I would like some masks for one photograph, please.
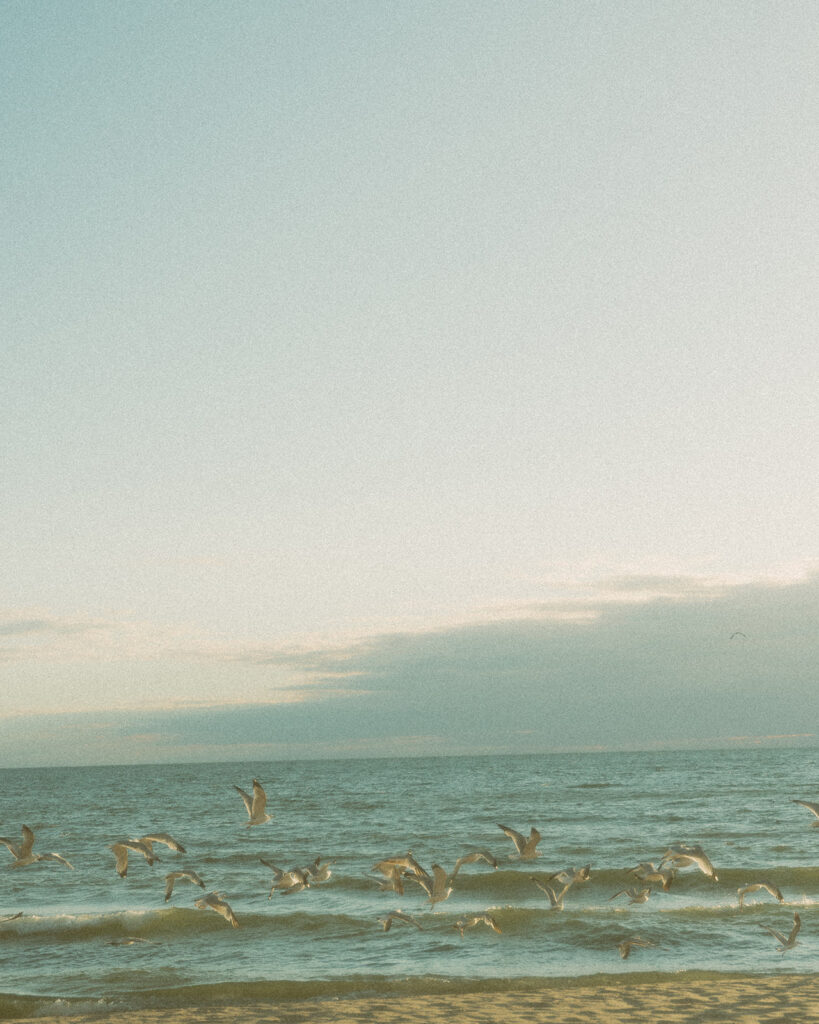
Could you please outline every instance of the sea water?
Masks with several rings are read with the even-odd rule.
[[[0,771],[0,834],[18,843],[24,822],[36,832],[35,853],[58,852],[74,869],[52,859],[13,869],[11,855],[0,845],[0,916],[23,914],[0,924],[0,1017],[68,1008],[123,1008],[399,992],[407,993],[548,985],[550,980],[710,971],[741,973],[809,972],[819,967],[819,832],[811,812],[793,800],[819,801],[819,749],[767,749],[120,766]],[[403,895],[380,888],[375,862],[410,852],[428,870],[436,863],[451,872],[457,858],[480,848],[494,853],[499,867],[478,860],[461,868],[448,899],[433,906],[420,886],[407,879]],[[627,870],[641,861],[658,861],[673,842],[700,843],[717,870],[718,882],[691,866],[680,871],[668,892],[656,891],[641,905],[614,894],[637,883]],[[270,892],[274,874],[261,859],[287,870],[318,858],[333,859],[331,878],[297,893]],[[186,847],[183,855],[157,843],[155,865],[132,853],[125,878],[116,873],[111,843],[165,831]],[[240,927],[194,904],[204,891],[182,880],[165,902],[165,874],[191,867],[232,906]],[[562,910],[555,910],[532,879],[591,864],[591,879],[568,890]],[[249,792],[255,777],[265,786],[272,822],[250,827],[237,785]],[[542,833],[537,859],[523,861],[499,825]],[[799,943],[784,954],[763,924],[788,934],[796,910],[803,920]],[[738,906],[737,887],[764,879],[780,887],[784,904],[761,891]],[[463,915],[487,912],[496,919],[501,934],[479,925],[461,934],[454,924]],[[421,929],[398,923],[386,932],[379,920],[397,908],[415,917]],[[617,944],[634,935],[651,943],[621,960]]]

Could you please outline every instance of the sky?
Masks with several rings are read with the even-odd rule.
[[[819,8],[812,2],[424,2],[210,2],[7,0],[0,6],[1,373],[0,378],[0,765],[263,759],[817,742],[819,324],[819,83],[815,71]]]

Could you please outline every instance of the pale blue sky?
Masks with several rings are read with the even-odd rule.
[[[386,683],[379,655],[399,636],[467,688],[477,673],[501,693],[529,692],[534,664],[500,670],[486,643],[504,652],[522,623],[545,636],[579,608],[610,628],[597,602],[626,611],[672,602],[685,640],[685,608],[718,605],[739,614],[748,593],[799,599],[816,615],[817,403],[819,88],[815,71],[819,10],[814,3],[82,3],[6,2],[0,8],[2,269],[0,415],[4,446],[0,511],[0,719],[14,723],[23,764],[49,713],[129,714],[133,735],[158,736],[138,720],[199,704],[269,704],[305,714],[302,753],[386,752],[449,742],[477,746],[481,722],[438,738],[399,709],[378,719],[363,692],[423,685],[401,664]],[[672,741],[659,722],[629,725],[628,687],[613,663],[558,630],[562,642],[549,648],[545,700],[558,692],[560,675],[601,681],[620,704],[598,731],[566,728],[579,745]],[[324,676],[328,645],[357,666],[332,687]],[[817,652],[799,640],[790,679],[797,693]],[[794,732],[761,711],[750,733]],[[716,737],[694,714],[678,740]],[[146,739],[128,758],[167,757],[161,743]],[[89,759],[109,759],[124,746],[89,743]],[[782,681],[754,676],[755,692],[773,693]],[[646,586],[612,587],[612,578],[648,577]],[[189,756],[230,755],[204,743]],[[640,645],[630,624],[620,642]],[[532,745],[561,745],[540,732]]]

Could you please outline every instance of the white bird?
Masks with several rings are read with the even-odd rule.
[[[152,833],[141,837],[139,841],[147,846],[149,851],[153,852],[153,843],[157,842],[166,846],[171,850],[182,853],[186,853],[185,847],[179,843],[166,833]]]
[[[240,925],[232,909],[227,902],[221,898],[221,893],[217,892],[212,892],[195,901],[195,907],[202,909],[211,909],[222,916],[235,928]]]
[[[482,860],[489,864],[493,869],[497,869],[498,865],[497,858],[487,850],[476,850],[457,859],[450,878],[454,880],[461,867],[465,864],[473,863]]]
[[[541,839],[541,835],[536,828],[532,827],[528,838],[510,827],[498,824],[499,828],[512,840],[516,847],[519,858],[523,860],[533,859],[540,854],[536,849],[537,845]]]
[[[810,802],[796,799],[791,801],[801,805],[808,809],[816,816],[816,820],[811,823],[815,827],[819,827],[819,803]]]
[[[399,910],[396,910],[389,913],[386,917],[377,919],[382,925],[385,932],[389,931],[393,923],[399,923],[410,924],[414,926],[419,930],[423,930],[422,926],[413,918]]]
[[[591,876],[591,865],[587,864],[579,869],[569,868],[552,874],[546,880],[547,882],[555,879],[562,883],[574,884],[589,881]]]
[[[748,894],[761,890],[765,890],[779,902],[782,903],[784,898],[778,887],[771,883],[766,881],[760,881],[755,883],[746,884],[737,890],[739,904],[739,908],[742,909],[744,901],[744,897]]]
[[[274,878],[268,898],[272,898],[273,892],[277,890],[285,895],[300,891],[310,886],[309,876],[305,870],[298,868],[294,868],[287,871],[279,868],[270,862],[260,857],[261,862],[274,872]]]
[[[718,881],[717,872],[700,845],[671,844],[661,859],[659,867],[662,868],[664,864],[671,863],[674,867],[679,868],[694,865],[714,882]]]
[[[564,885],[563,889],[558,894],[550,885],[541,883],[535,876],[529,876],[535,885],[548,896],[552,910],[563,910],[563,901],[566,893],[571,887],[572,883],[570,882]]]
[[[204,889],[206,887],[204,882],[198,874],[192,870],[182,870],[167,874],[165,877],[166,886],[165,891],[165,902],[169,900],[173,891],[175,882],[182,880],[186,880]]]
[[[767,931],[777,939],[781,947],[779,951],[781,954],[794,947],[797,943],[797,936],[801,927],[801,917],[796,911],[793,918],[794,924],[788,936],[784,936],[781,932],[767,925],[762,924],[760,927]]]
[[[653,943],[639,937],[634,937],[622,941],[617,945],[622,959],[627,959],[631,952],[632,948],[638,947],[643,948],[653,947]]]
[[[482,924],[490,928],[498,934],[502,934],[502,930],[498,925],[494,917],[487,913],[472,915],[458,919],[453,926],[458,929],[462,938],[464,937],[464,933],[467,928]]]
[[[629,897],[629,904],[639,904],[647,901],[651,893],[651,888],[628,888],[617,892],[611,897],[609,897],[609,902],[618,896],[624,894]]]
[[[453,890],[450,877],[444,868],[436,864],[432,864],[432,877],[427,876],[412,875],[406,876],[417,883],[428,893],[428,902],[433,905],[447,899]]]
[[[129,852],[137,852],[143,855],[150,866],[160,859],[153,854],[152,847],[140,840],[123,840],[113,844],[109,848],[116,854],[116,869],[118,874],[122,877],[126,877],[128,866],[128,858]]]
[[[253,792],[251,796],[237,785],[233,786],[241,796],[246,808],[249,820],[245,823],[245,827],[263,824],[273,819],[265,810],[267,800],[266,793],[258,780],[254,778],[252,785]]]
[[[427,877],[428,873],[414,858],[410,850],[405,856],[385,858],[375,864],[371,870],[378,871],[389,877],[393,874],[395,869],[408,874],[413,875]]]
[[[332,873],[331,866],[335,860],[324,860],[320,857],[316,857],[314,861],[303,870],[309,878],[312,883],[320,883],[328,880]]]
[[[34,863],[50,860],[60,862],[73,870],[73,866],[63,856],[54,852],[50,853],[38,854],[33,853],[33,846],[35,839],[34,833],[27,825],[23,825],[21,831],[21,840],[19,844],[5,837],[0,837],[0,842],[8,848],[14,858],[10,867],[17,868],[28,866]]]
[[[656,867],[653,862],[642,862],[633,868],[628,869],[628,873],[632,874],[639,880],[651,884],[661,884],[663,891],[667,892],[673,883],[677,873],[677,868],[672,866],[664,869]]]

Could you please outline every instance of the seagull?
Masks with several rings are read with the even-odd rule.
[[[403,923],[413,925],[420,930],[423,930],[422,926],[413,918],[399,910],[391,911],[385,918],[378,919],[382,925],[385,932],[389,931],[393,923]]]
[[[116,855],[116,869],[118,874],[122,877],[126,877],[128,865],[128,857],[129,851],[141,853],[145,858],[150,866],[160,859],[154,855],[151,846],[141,840],[123,840],[113,844],[109,847]]]
[[[661,859],[660,868],[666,863],[670,863],[679,868],[694,865],[714,882],[718,882],[718,875],[712,864],[704,852],[701,846],[685,844],[671,844]]]
[[[533,859],[539,855],[539,851],[535,850],[541,838],[541,834],[532,826],[528,839],[512,828],[499,824],[497,825],[514,843],[518,853],[519,858],[523,860]]]
[[[819,827],[819,803],[810,802],[801,800],[792,800],[792,801],[805,807],[811,811],[816,816],[816,820],[811,823],[815,827]]]
[[[539,889],[545,893],[549,898],[552,910],[563,910],[563,900],[566,893],[571,887],[572,882],[566,883],[558,895],[549,884],[543,884],[534,876],[530,876],[531,879]]]
[[[491,852],[484,850],[477,850],[458,858],[453,869],[451,877],[453,881],[463,864],[473,863],[482,860],[488,863],[492,868],[497,869],[498,865],[498,861]]]
[[[24,824],[21,831],[22,835],[19,845],[12,840],[4,837],[0,837],[0,842],[6,846],[16,861],[24,861],[31,862],[28,860],[32,855],[32,849],[34,842],[34,833],[28,826]]]
[[[187,880],[204,889],[206,887],[204,882],[196,872],[192,870],[182,870],[167,874],[165,877],[166,886],[165,891],[165,902],[169,900],[172,894],[175,882],[182,880]]]
[[[252,784],[253,791],[252,796],[234,784],[234,788],[240,794],[247,810],[249,820],[245,823],[245,827],[260,825],[272,820],[271,815],[267,814],[265,810],[267,798],[264,790],[258,780],[254,778]]]
[[[671,867],[664,869],[656,867],[653,862],[642,862],[633,868],[628,869],[628,873],[632,874],[639,880],[648,883],[659,883],[662,887],[663,891],[668,891],[673,883],[677,872],[677,867]]]
[[[462,938],[464,937],[465,929],[479,924],[483,924],[490,928],[498,934],[502,934],[502,930],[498,925],[494,917],[487,913],[476,914],[461,918],[452,926],[458,929]]]
[[[635,937],[621,941],[618,945],[618,949],[622,959],[627,959],[631,952],[632,948],[638,947],[645,948],[651,947],[655,944],[639,937]]]
[[[227,902],[222,899],[220,892],[212,892],[195,901],[195,906],[202,909],[211,909],[222,916],[235,928],[240,925],[232,909]]]
[[[35,838],[34,833],[28,825],[23,825],[21,831],[21,840],[19,844],[5,837],[0,837],[0,842],[8,848],[14,858],[10,867],[15,868],[25,867],[41,861],[52,860],[62,863],[73,870],[73,866],[64,857],[57,853],[33,854],[33,846]]]
[[[401,868],[396,865],[392,865],[389,871],[385,872],[387,877],[384,881],[379,882],[379,888],[383,890],[389,890],[397,892],[400,896],[404,894],[404,887],[403,882],[404,874]]]
[[[618,895],[624,894],[629,897],[629,904],[639,904],[647,901],[651,893],[650,887],[640,889],[632,888],[621,890],[616,893],[611,897],[609,897],[609,901],[614,900]]]
[[[396,857],[386,858],[376,863],[371,870],[375,871],[379,871],[389,877],[393,874],[394,869],[397,869],[403,873],[407,873],[418,876],[428,877],[428,873],[414,858],[410,850],[404,857]]]
[[[300,891],[310,886],[309,876],[305,870],[299,868],[295,868],[285,871],[279,868],[270,862],[260,858],[261,862],[273,871],[274,877],[268,899],[272,898],[273,892],[278,889],[284,895]]]
[[[795,912],[793,918],[794,924],[787,938],[779,931],[767,925],[762,924],[760,927],[767,931],[777,939],[781,945],[779,952],[783,954],[789,949],[793,948],[797,943],[797,936],[801,927],[801,919],[799,913]]]
[[[779,902],[782,903],[784,898],[778,887],[771,883],[766,881],[762,881],[754,883],[746,884],[737,890],[739,903],[739,908],[742,909],[745,895],[764,889]]]
[[[741,637],[747,641],[747,636],[744,632],[737,630],[732,633],[728,639],[732,640],[737,637]]]
[[[152,854],[153,843],[157,842],[165,845],[175,852],[186,853],[185,847],[183,846],[166,833],[154,833],[140,837],[139,841],[147,846]]]
[[[571,868],[554,873],[547,878],[547,882],[557,878],[557,882],[572,884],[589,881],[591,876],[591,865],[587,864],[579,869]]]
[[[320,857],[316,857],[312,863],[303,869],[306,875],[310,877],[311,883],[320,883],[328,880],[332,873],[330,866],[334,863],[334,860],[324,860]]]
[[[418,883],[428,893],[428,902],[433,905],[447,899],[452,891],[451,878],[443,867],[433,863],[432,868],[432,878],[425,876],[411,875],[407,876]]]

